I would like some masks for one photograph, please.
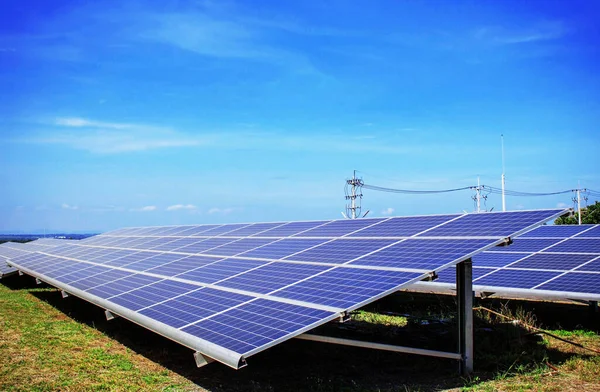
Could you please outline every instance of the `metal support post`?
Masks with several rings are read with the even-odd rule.
[[[590,311],[593,315],[594,314],[599,312],[598,301],[589,301]]]
[[[460,373],[465,376],[473,372],[473,303],[472,274],[472,260],[468,259],[458,264],[456,270],[458,313],[459,352],[461,356],[459,368]]]
[[[37,285],[38,285],[42,284],[42,281],[40,279],[36,278],[35,277],[35,281]]]
[[[193,356],[194,356],[195,361],[198,368],[202,367],[214,361],[215,360],[211,358],[206,356],[199,352],[194,352]]]
[[[108,322],[116,318],[117,316],[110,311],[109,310],[105,310],[105,316]]]
[[[69,295],[66,291],[62,290],[61,289],[61,294],[62,298],[67,298]]]

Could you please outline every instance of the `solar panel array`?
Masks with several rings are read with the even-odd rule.
[[[0,278],[17,273],[17,269],[10,267],[7,263],[9,259],[29,254],[36,251],[42,250],[47,250],[58,245],[65,243],[65,240],[47,239],[40,239],[24,243],[12,242],[8,242],[0,244]]]
[[[356,309],[497,244],[507,237],[518,234],[568,211],[561,209],[501,213],[444,215],[327,221],[125,228],[12,260],[11,264],[23,271],[77,296],[85,299],[235,368],[243,366],[247,357],[334,319],[345,312]]]
[[[509,246],[496,247],[473,257],[473,278],[474,290],[480,292],[492,292],[500,294],[518,294],[541,298],[553,297],[588,300],[600,300],[600,225],[550,225],[537,228],[519,237]],[[455,286],[454,269],[448,269],[439,274],[439,278],[433,282],[417,283],[419,288],[434,287],[447,288]]]

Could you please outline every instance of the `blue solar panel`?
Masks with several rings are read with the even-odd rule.
[[[523,258],[529,256],[529,253],[513,253],[491,252],[486,251],[478,254],[473,257],[473,265],[479,267],[503,267],[514,262]]]
[[[465,240],[467,239],[445,240],[409,239],[396,244],[350,263],[354,265],[377,266],[396,268],[410,268],[428,270],[434,269],[438,266],[451,262],[493,243],[495,240]]]
[[[32,275],[48,279],[60,287],[173,339],[236,367],[242,362],[230,353],[249,355],[337,317],[340,313],[365,305],[437,270],[475,254],[485,248],[534,224],[554,217],[553,210],[538,214],[539,221],[532,222],[531,212],[522,212],[495,226],[493,239],[466,238],[464,233],[455,234],[458,238],[436,239],[432,238],[400,240],[443,224],[459,215],[360,220],[134,228],[106,234],[76,246],[66,246],[46,256],[22,259],[23,267],[27,264]],[[312,235],[333,240],[311,239]],[[517,216],[526,216],[516,224]],[[384,266],[374,270],[371,265]],[[485,219],[477,222],[485,226]]]
[[[269,244],[262,247],[247,251],[240,256],[258,258],[281,259],[292,254],[320,245],[328,240],[323,239],[283,239]]]
[[[297,237],[340,237],[376,224],[384,221],[386,218],[377,218],[375,219],[358,219],[347,221],[333,221],[312,229],[296,234]]]
[[[405,237],[414,235],[441,224],[461,215],[435,215],[433,216],[396,217],[371,227],[369,227],[356,233],[349,235],[349,237]]]
[[[591,271],[600,272],[600,257],[596,256],[596,258],[592,261],[577,268],[578,271]]]
[[[180,254],[176,254],[160,253],[140,261],[131,263],[124,266],[125,268],[140,271],[144,271],[149,270],[156,267],[165,265],[184,258],[188,257]]]
[[[559,210],[529,211],[469,214],[422,234],[419,236],[438,236],[442,237],[447,236],[501,236],[507,233],[515,233],[537,223],[547,217],[550,211],[557,214],[565,210]]]
[[[203,288],[147,308],[139,312],[142,314],[160,321],[168,325],[176,328],[180,328],[210,316],[254,299],[253,297],[206,288]]]
[[[205,240],[206,239],[186,237],[188,238],[180,238],[176,239],[174,238],[170,238],[171,240],[167,242],[162,242],[160,243],[154,242],[150,243],[151,248],[147,248],[147,249],[167,251],[173,251],[177,249],[192,245]]]
[[[176,276],[179,278],[206,284],[211,284],[218,281],[260,266],[265,264],[265,262],[243,259],[227,259],[206,265],[182,274]]]
[[[262,232],[278,227],[285,223],[256,223],[228,232],[224,235],[228,236],[243,237],[251,236],[253,235],[260,236]]]
[[[593,225],[596,226],[591,229],[581,233],[577,237],[585,238],[590,237],[600,238],[600,225]]]
[[[326,266],[287,263],[275,262],[231,278],[218,283],[221,286],[258,293],[265,294],[281,288],[331,268]]]
[[[517,288],[530,289],[561,274],[558,272],[520,270],[511,270],[505,269],[503,270],[499,270],[488,275],[474,280],[474,283],[478,286],[491,286],[511,288]]]
[[[156,283],[133,290],[110,298],[112,302],[120,305],[132,310],[137,311],[164,301],[176,296],[193,291],[198,290],[198,286],[175,281],[163,280]]]
[[[209,236],[226,235],[229,233],[247,226],[249,226],[249,224],[228,224],[220,226],[219,226],[209,230],[203,232],[199,235],[205,236]]]
[[[546,250],[548,252],[557,252],[580,253],[585,253],[600,254],[600,241],[593,239],[570,239],[560,243]]]
[[[562,239],[570,237],[589,229],[591,225],[545,225],[537,228],[526,233],[518,238],[537,237],[560,238]]]
[[[335,313],[318,310],[306,307],[288,304],[263,299],[259,299],[249,303],[222,313],[217,316],[186,327],[183,331],[214,343],[240,354],[250,352],[279,338],[312,326],[331,318],[335,317]]]
[[[235,241],[235,239],[219,238],[212,238],[210,239],[206,239],[202,241],[185,246],[175,249],[172,251],[187,253],[198,253],[227,244],[228,243]]]
[[[456,284],[456,268],[452,267],[441,271],[438,274],[438,278],[432,281],[438,283],[448,283],[454,285]],[[495,270],[494,268],[479,268],[474,266],[472,270],[472,275],[473,279],[476,279]]]
[[[268,237],[286,237],[291,236],[327,223],[328,221],[313,221],[311,222],[291,222],[257,234],[253,236]]]
[[[245,239],[240,239],[218,247],[216,247],[201,253],[223,256],[231,256],[239,254],[247,251],[253,249],[266,245],[274,241],[271,239],[247,238]]]
[[[86,291],[101,298],[107,298],[119,295],[125,292],[131,291],[150,284],[158,282],[161,279],[140,274],[134,274],[123,278],[115,280],[111,282],[89,288]]]
[[[180,274],[184,272],[190,271],[205,265],[214,263],[223,259],[218,257],[194,256],[189,256],[154,268],[147,271],[148,273],[158,274],[166,276],[175,276]]]
[[[513,243],[507,246],[498,246],[488,250],[494,252],[536,252],[553,245],[562,240],[558,239],[550,239],[546,238],[542,239],[523,239],[519,238],[515,239]]]
[[[336,239],[313,248],[285,258],[285,260],[295,260],[311,262],[317,262],[341,264],[372,252],[394,243],[396,240],[364,240]]]
[[[370,298],[375,297],[422,275],[418,273],[401,272],[377,270],[366,270],[347,268],[342,267],[331,270],[309,279],[302,281],[282,290],[277,291],[274,295],[280,297],[303,301],[311,303],[345,308],[349,308]]]
[[[511,268],[530,268],[535,269],[558,270],[570,270],[597,257],[593,255],[585,255],[575,254],[571,255],[557,254],[540,253],[538,254],[534,254],[523,260],[511,265]]]
[[[539,290],[545,290],[580,293],[582,292],[600,294],[600,274],[588,273],[568,273],[557,278],[538,287]]]

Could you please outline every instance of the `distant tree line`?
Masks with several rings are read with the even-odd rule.
[[[600,224],[600,202],[596,201],[595,203],[581,210],[582,224]],[[572,216],[564,217],[560,217],[556,219],[554,223],[558,225],[574,224],[578,224],[578,220],[579,216],[577,212]]]

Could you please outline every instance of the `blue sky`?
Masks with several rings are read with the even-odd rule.
[[[478,175],[483,183],[499,187],[501,170],[500,134],[505,134],[507,189],[537,192],[583,187],[599,190],[600,58],[599,2],[589,1],[302,1],[230,1],[94,2],[57,0],[25,2],[3,1],[0,16],[0,177],[0,231],[102,231],[123,226],[339,218],[344,206],[344,182],[356,168],[367,184],[410,189],[452,188],[475,184]],[[428,196],[405,196],[364,190],[363,208],[375,216],[455,212],[474,209],[470,192]],[[508,199],[508,209],[539,208],[572,205],[569,196]],[[500,209],[500,198],[491,194],[486,207]]]

